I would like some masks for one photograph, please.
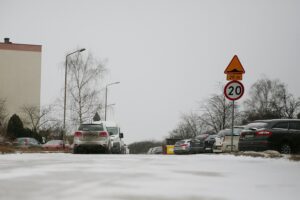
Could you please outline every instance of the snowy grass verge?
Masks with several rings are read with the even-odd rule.
[[[40,147],[36,147],[24,148],[18,147],[7,145],[0,145],[0,154],[5,154],[22,153],[55,153],[59,152],[64,153],[71,153],[71,151],[69,150],[63,150],[65,151],[59,150],[47,150]]]

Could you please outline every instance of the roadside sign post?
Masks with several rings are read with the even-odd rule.
[[[242,65],[237,56],[238,55],[235,55],[227,67],[224,72],[227,76],[227,80],[229,81],[224,88],[224,94],[226,98],[232,101],[232,123],[231,130],[232,128],[231,135],[231,153],[233,150],[233,144],[234,126],[234,113],[235,101],[239,99],[243,96],[244,92],[244,87],[242,83],[238,81],[241,80],[245,71]]]
[[[231,154],[233,151],[233,142],[234,128],[234,108],[235,104],[233,103],[235,102],[233,99],[232,104],[232,124],[231,129],[232,127],[231,138]]]
[[[231,153],[233,150],[233,144],[234,126],[234,116],[235,100],[236,100],[240,99],[243,95],[244,91],[244,87],[242,83],[238,81],[229,81],[224,88],[224,94],[226,98],[232,101],[232,124],[231,129],[232,127],[231,140]]]

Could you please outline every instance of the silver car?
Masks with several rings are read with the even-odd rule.
[[[111,153],[112,147],[112,145],[109,133],[104,123],[98,122],[100,123],[94,122],[94,123],[88,124],[81,124],[78,129],[79,130],[74,133],[73,152],[74,153],[87,153],[92,152],[99,153],[97,152]]]
[[[120,128],[117,124],[117,123],[110,121],[100,121],[101,124],[101,122],[106,126],[107,130],[109,133],[111,139],[112,145],[112,153],[116,153],[118,154],[125,153],[125,149],[124,142],[122,139],[124,136],[124,134],[120,132]],[[95,123],[99,123],[100,122],[95,122]]]

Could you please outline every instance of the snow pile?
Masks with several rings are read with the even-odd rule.
[[[227,155],[210,155],[202,154],[181,156],[171,155],[89,155],[52,154],[14,154],[0,155],[0,199],[11,200],[50,200],[54,199],[63,200],[100,200],[187,200],[227,200],[251,200],[255,199],[276,200],[288,199],[293,200],[298,200],[300,184],[300,162],[292,162],[287,159],[272,159]]]
[[[250,151],[238,152],[233,155],[239,155],[246,156],[255,157],[272,158],[281,158],[284,156],[282,155],[277,151],[269,150],[261,152]]]

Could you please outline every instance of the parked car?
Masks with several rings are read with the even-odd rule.
[[[193,150],[194,148],[194,153],[201,153],[205,152],[205,140],[210,136],[207,134],[201,134],[195,137],[195,138],[191,140],[191,145]]]
[[[212,153],[213,151],[213,146],[215,142],[215,137],[216,139],[217,134],[212,134],[214,135],[210,135],[205,139],[204,143],[205,147],[205,152],[207,152]]]
[[[252,150],[257,151],[272,150],[276,150],[284,154],[288,154],[297,152],[300,148],[300,120],[292,119],[274,119],[270,120],[258,120],[245,126],[245,130],[241,134],[239,141],[239,151],[247,151]]]
[[[174,148],[174,153],[177,154],[187,154],[192,153],[190,141],[192,140],[190,139],[184,139],[186,140],[181,140],[176,142]]]
[[[153,150],[153,148],[149,148],[149,151],[148,149],[147,154],[151,154]]]
[[[112,148],[112,144],[109,133],[105,124],[106,123],[100,122],[93,122],[95,123],[85,124],[81,124],[78,129],[79,130],[74,133],[73,152],[73,153],[90,152],[97,152],[111,153]]]
[[[147,154],[162,154],[163,153],[162,146],[156,146],[158,147],[153,147],[148,150]]]
[[[237,126],[233,128],[233,137],[232,134],[232,129],[226,129],[219,131],[219,132],[215,138],[215,142],[213,146],[213,151],[214,153],[229,152],[231,151],[231,146],[233,151],[238,151],[239,138],[242,130],[244,129],[244,126]],[[233,142],[231,145],[231,141],[233,138]]]
[[[126,149],[125,150],[124,141],[121,139],[124,138],[124,134],[120,132],[120,128],[117,124],[117,123],[110,121],[102,121],[96,123],[103,123],[104,123],[110,136],[110,137],[112,144],[112,153],[116,153],[118,154],[125,153]],[[97,122],[93,122],[95,123]]]
[[[190,139],[181,140],[176,142],[174,148],[174,153],[177,154],[188,154],[204,152],[205,151],[205,147],[204,143],[205,139],[209,136],[206,134],[202,134],[204,135],[199,135],[194,138]]]
[[[65,149],[69,149],[70,147],[70,145],[63,142],[65,141],[61,140],[51,140],[46,143],[41,146],[45,149],[52,150],[63,150],[65,147]]]
[[[25,148],[36,147],[41,147],[41,145],[35,138],[27,137],[21,137],[19,138],[18,138],[13,141],[13,145],[19,147]]]

